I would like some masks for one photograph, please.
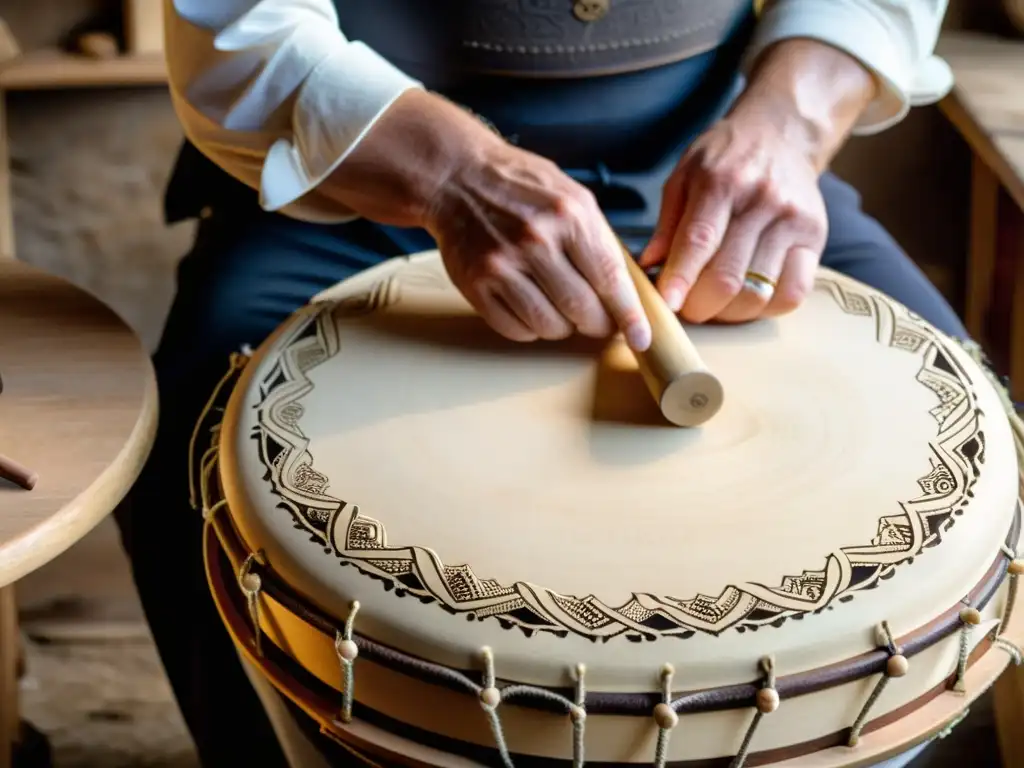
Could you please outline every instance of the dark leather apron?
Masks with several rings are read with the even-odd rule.
[[[430,0],[336,0],[342,30],[351,39],[362,40],[403,69],[429,79],[432,72],[492,74],[520,78],[576,78],[618,74],[655,68],[704,53],[720,45],[733,31],[739,18],[753,11],[752,0]]]
[[[656,220],[661,187],[685,147],[727,108],[742,85],[737,69],[755,19],[753,0],[397,0],[335,0],[341,28],[349,39],[363,41],[413,77],[487,119],[511,141],[556,161],[572,176],[595,191],[608,213],[609,221],[624,234],[649,232]],[[205,207],[257,205],[255,193],[229,177],[187,144],[174,170],[166,200],[169,221],[195,217]]]

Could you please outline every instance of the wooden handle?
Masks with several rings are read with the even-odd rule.
[[[38,475],[24,466],[5,456],[0,455],[0,477],[14,483],[22,488],[26,490],[32,490],[35,486],[38,480]]]
[[[668,306],[654,285],[624,245],[623,250],[631,275],[652,330],[652,341],[647,350],[636,354],[640,370],[648,388],[666,419],[677,426],[692,427],[705,423],[719,411],[724,401],[724,392],[720,381],[707,368],[676,315]]]

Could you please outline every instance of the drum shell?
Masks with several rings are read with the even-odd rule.
[[[384,721],[385,728],[368,728],[378,741],[361,746],[388,754],[420,746],[436,765],[458,764],[461,751],[494,750],[494,739],[477,697],[401,673],[389,665],[361,658],[356,661],[355,701],[373,722]],[[880,676],[870,675],[829,688],[785,699],[757,732],[754,765],[765,765],[810,754],[841,744]],[[959,629],[911,657],[909,673],[888,685],[872,708],[867,732],[902,718],[939,696],[951,696],[963,634]],[[344,687],[334,637],[312,626],[290,609],[264,592],[259,598],[262,639],[335,693]],[[682,715],[668,750],[669,763],[702,765],[701,761],[732,757],[738,751],[755,712],[750,706]],[[586,754],[589,763],[650,764],[659,733],[651,716],[588,714],[586,728]],[[509,704],[500,705],[502,729],[512,755],[545,758],[572,764],[572,727],[565,714]],[[991,646],[992,635],[1006,606],[1007,584],[1001,579],[1006,560],[1002,557],[994,563],[990,577],[999,586],[981,610],[982,623],[969,632],[971,663],[988,654],[1004,654]],[[304,696],[301,684],[290,688],[287,680],[275,682],[282,691],[338,739],[360,741],[359,726],[345,726],[336,715],[312,697]],[[211,588],[222,613],[230,613],[237,586],[224,578],[224,571],[210,568]],[[232,634],[241,651],[258,661],[251,644],[237,633]],[[242,567],[244,544],[227,559],[235,572]],[[227,511],[219,529],[228,531]],[[222,542],[207,547],[219,553]],[[218,536],[211,526],[207,538]]]
[[[328,729],[349,738],[359,725],[360,711],[371,719],[387,717],[397,731],[420,729],[406,745],[442,737],[493,750],[493,737],[476,696],[428,682],[362,655],[356,664],[356,725],[340,726],[330,707],[320,710],[300,694],[293,698]],[[754,739],[755,764],[767,764],[790,754],[806,753],[841,741],[876,686],[880,676],[874,672],[819,690],[783,698],[782,706],[762,723]],[[277,647],[299,667],[336,692],[341,686],[341,671],[335,650],[333,632],[311,628],[264,591],[258,601],[262,635],[269,648]],[[876,724],[890,717],[900,717],[947,687],[961,650],[961,632],[949,631],[935,644],[912,655],[910,673],[889,685],[871,709],[869,721]],[[735,756],[755,715],[751,702],[741,705],[685,714],[669,744],[668,760],[680,763]],[[658,732],[649,713],[619,714],[593,711],[587,716],[587,762],[646,763],[652,759]],[[511,704],[501,704],[500,715],[508,747],[513,753],[569,761],[572,756],[572,729],[567,715]],[[243,509],[249,501],[245,489],[232,488],[232,452],[243,442],[229,417],[221,434],[222,459],[230,466],[219,476],[226,481],[225,496],[216,498],[221,524],[229,523],[242,542],[233,557],[232,570],[238,571],[246,554],[268,547],[271,567],[282,563],[266,534]],[[335,595],[324,603],[289,577],[294,563],[276,571],[279,581],[330,618],[336,631],[344,625],[345,612],[339,607],[353,596]],[[970,569],[983,571],[999,542],[990,540],[1007,516],[1007,508],[983,510],[975,503],[974,512],[987,519],[987,530],[977,532],[978,548]],[[968,648],[988,649],[987,631],[996,625],[1005,603],[1004,587],[982,607],[982,625],[971,632]],[[211,570],[214,592],[224,611],[234,585]],[[858,629],[857,639],[844,638],[848,648],[870,648],[871,622]],[[606,687],[600,682],[590,687],[593,695],[638,690]],[[957,605],[935,605],[928,617],[957,612]],[[510,658],[498,648],[495,653],[499,679]],[[810,672],[794,668],[793,657],[778,669],[780,675]],[[673,692],[695,685],[692,677],[679,676]],[[748,682],[746,670],[734,666],[730,680]],[[363,619],[356,627],[376,639],[375,629]],[[446,765],[456,759],[442,751],[433,762]],[[828,657],[824,664],[852,664],[850,658]],[[756,656],[749,659],[750,683],[755,684]],[[657,669],[650,669],[652,687],[643,694],[655,692]],[[1005,556],[997,555],[992,567],[1005,568]],[[242,635],[235,635],[243,652],[251,651]],[[1006,540],[1011,547],[1017,545],[1015,528]],[[955,583],[969,589],[968,577],[960,576]],[[237,391],[228,415],[239,410]],[[670,652],[686,654],[685,643]],[[806,666],[823,665],[820,655]],[[383,741],[401,741],[389,734]],[[537,684],[537,680],[510,680]],[[286,679],[278,682],[288,691]]]

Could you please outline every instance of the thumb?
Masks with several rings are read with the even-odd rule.
[[[668,256],[672,243],[685,209],[684,184],[682,174],[676,171],[664,187],[658,221],[654,232],[638,261],[642,268],[649,268],[665,261]]]

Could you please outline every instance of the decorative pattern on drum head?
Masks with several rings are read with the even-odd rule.
[[[328,494],[328,478],[316,470],[301,428],[302,400],[313,388],[307,371],[339,353],[337,315],[364,311],[394,296],[394,283],[368,293],[369,300],[314,306],[290,330],[278,359],[259,382],[258,421],[253,433],[270,487],[297,526],[342,563],[382,582],[386,590],[415,598],[471,620],[497,620],[504,628],[518,628],[528,636],[536,632],[580,635],[596,641],[622,636],[634,641],[757,630],[828,610],[893,576],[897,566],[909,563],[922,551],[937,544],[969,504],[984,460],[983,420],[971,379],[950,351],[954,345],[912,313],[877,294],[850,289],[843,281],[821,278],[815,289],[830,294],[844,311],[874,322],[878,342],[920,358],[916,380],[936,394],[937,404],[930,412],[937,425],[937,435],[930,445],[930,463],[918,481],[922,494],[911,500],[893,502],[893,512],[879,520],[875,537],[866,544],[841,548],[827,556],[823,568],[783,577],[776,587],[752,582],[726,586],[718,596],[699,595],[686,599],[636,592],[624,605],[609,606],[594,596],[562,595],[523,581],[508,586],[478,576],[469,564],[448,565],[431,548],[390,544],[383,523],[361,513],[359,507]]]

